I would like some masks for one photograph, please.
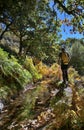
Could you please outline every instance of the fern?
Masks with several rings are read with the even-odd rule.
[[[31,74],[26,70],[19,64],[17,59],[13,56],[9,59],[8,57],[8,53],[4,51],[0,48],[0,66],[1,76],[5,75],[3,76],[7,77],[6,80],[8,78],[13,80],[10,82],[16,82],[21,86],[23,87],[26,83],[30,82],[32,78]],[[10,86],[9,82],[8,85]]]

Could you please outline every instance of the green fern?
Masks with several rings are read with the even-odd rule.
[[[30,73],[26,70],[19,64],[17,59],[13,56],[10,58],[8,58],[8,53],[4,51],[0,48],[0,70],[2,78],[4,74],[4,77],[6,77],[6,80],[8,78],[12,80],[11,82],[15,82],[19,84],[21,88],[21,85],[23,88],[24,85],[32,80],[32,77]],[[10,86],[9,82],[8,85]],[[4,81],[4,78],[3,79]]]

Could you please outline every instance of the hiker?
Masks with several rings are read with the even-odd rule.
[[[69,55],[66,51],[64,46],[62,46],[61,51],[59,54],[59,61],[58,62],[60,63],[62,72],[63,82],[64,84],[68,84],[68,74],[67,69],[68,71],[68,65],[70,60],[70,56]]]

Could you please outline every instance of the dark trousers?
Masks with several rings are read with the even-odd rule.
[[[67,80],[68,82],[68,74],[67,69],[68,71],[68,65],[61,64],[61,67],[63,79],[64,84]]]

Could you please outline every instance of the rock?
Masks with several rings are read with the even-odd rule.
[[[4,105],[1,99],[0,102],[0,113],[1,113],[4,107]]]

